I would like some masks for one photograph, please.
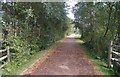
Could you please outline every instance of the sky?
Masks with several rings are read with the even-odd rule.
[[[70,0],[66,2],[70,7],[69,6],[70,9],[68,11],[69,14],[67,16],[72,19],[74,19],[74,14],[72,12],[72,7],[74,7],[77,2],[78,1],[73,0],[75,1],[72,0]]]

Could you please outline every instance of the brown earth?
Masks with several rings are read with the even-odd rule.
[[[94,64],[92,62],[87,56],[80,46],[80,44],[73,38],[66,38],[64,39],[60,42],[58,42],[57,46],[54,47],[50,52],[50,54],[46,55],[41,61],[41,59],[36,63],[32,66],[33,67],[29,69],[23,74],[26,75],[101,75],[101,72],[96,69]]]

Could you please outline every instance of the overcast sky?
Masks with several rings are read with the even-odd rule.
[[[68,0],[70,1],[66,2],[70,7],[70,9],[68,11],[69,14],[67,16],[72,19],[74,19],[74,16],[72,12],[72,7],[74,7],[77,2],[78,1],[73,0],[75,1],[72,0]]]

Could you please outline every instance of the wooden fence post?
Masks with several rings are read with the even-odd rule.
[[[7,50],[8,62],[10,62],[10,55],[9,46]]]
[[[112,54],[113,46],[113,41],[111,41],[110,44],[108,54],[108,66],[110,69],[111,65]]]

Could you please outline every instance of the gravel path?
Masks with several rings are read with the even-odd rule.
[[[80,44],[73,38],[68,37],[64,39],[60,42],[59,41],[56,47],[52,49],[52,53],[48,55],[46,55],[47,57],[46,56],[42,62],[41,61],[40,59],[36,64],[35,62],[35,64],[32,68],[25,72],[25,75],[101,75],[101,73],[95,68],[94,64],[90,60],[82,49],[81,47],[80,49]]]

